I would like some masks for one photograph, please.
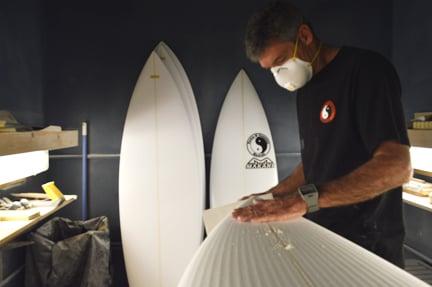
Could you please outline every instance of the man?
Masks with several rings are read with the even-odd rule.
[[[301,149],[301,162],[287,178],[265,193],[273,193],[274,200],[261,200],[251,206],[235,210],[232,215],[241,222],[263,222],[287,220],[305,215],[308,218],[364,247],[397,265],[403,267],[403,249],[404,229],[402,212],[401,185],[409,180],[412,174],[409,152],[409,146],[401,101],[401,91],[398,77],[392,65],[383,57],[371,51],[349,47],[336,48],[323,44],[316,36],[297,8],[287,3],[275,2],[253,16],[248,23],[245,42],[248,57],[273,73],[276,83],[290,91],[297,91],[297,107]]]

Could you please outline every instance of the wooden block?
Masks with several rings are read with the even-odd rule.
[[[427,130],[417,129],[419,130],[412,129],[408,129],[408,135],[410,142],[412,146],[425,147],[432,148],[432,130]]]
[[[40,216],[40,212],[36,210],[0,210],[0,221],[16,221],[31,220]]]
[[[430,191],[410,189],[411,188],[404,187],[403,190],[404,192],[412,194],[418,196],[425,197],[429,196],[430,192]]]

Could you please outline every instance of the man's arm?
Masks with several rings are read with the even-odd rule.
[[[380,195],[385,192],[397,187],[410,180],[412,174],[412,170],[410,160],[409,147],[395,142],[384,142],[377,149],[374,154],[372,159],[349,174],[340,178],[322,185],[318,187],[319,193],[319,206],[322,208],[348,205],[366,201]]]
[[[409,151],[409,147],[395,142],[388,141],[381,144],[376,150],[372,158],[367,162],[352,172],[340,178],[319,186],[319,207],[324,208],[333,207],[353,204],[369,200],[405,183],[411,178],[412,174]],[[274,200],[258,201],[257,204],[243,208],[237,209],[233,212],[233,217],[240,221],[264,222],[286,220],[304,215],[307,208],[305,202],[298,195],[293,197],[277,198]]]

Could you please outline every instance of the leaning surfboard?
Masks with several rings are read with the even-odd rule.
[[[223,104],[218,121],[213,144],[210,177],[210,191],[211,207],[217,207],[234,202],[244,195],[266,191],[278,183],[276,160],[274,148],[268,123],[264,110],[257,94],[245,71],[241,70],[232,84]]]
[[[136,84],[129,106],[123,132],[119,172],[119,201],[122,242],[129,285],[133,287],[150,286],[175,287],[188,262],[201,243],[203,195],[200,168],[197,163],[196,141],[186,108],[177,85],[157,54],[153,52],[147,61]]]
[[[263,224],[249,223],[239,223],[229,215],[208,236],[189,264],[180,282],[178,287],[200,287],[241,286],[256,287],[268,286],[281,287],[289,286],[320,287],[344,287],[349,286],[358,287],[369,286],[392,287],[403,287],[410,286],[423,287],[430,286],[403,270],[344,238],[304,218],[283,222]],[[250,200],[244,204],[251,204]]]
[[[196,152],[197,154],[197,164],[199,168],[200,175],[199,178],[201,182],[202,190],[202,194],[205,195],[205,168],[204,149],[203,138],[199,114],[193,91],[191,84],[183,67],[177,57],[167,44],[161,42],[156,46],[155,50],[169,72],[176,84],[180,92],[184,105],[186,109],[189,121],[192,128]],[[205,197],[202,196],[203,201],[202,210],[205,206]]]

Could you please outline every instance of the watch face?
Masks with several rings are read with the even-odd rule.
[[[316,187],[315,186],[310,184],[311,185],[306,185],[301,187],[300,189],[302,193],[303,194],[305,195],[311,193],[316,193],[317,191]]]

